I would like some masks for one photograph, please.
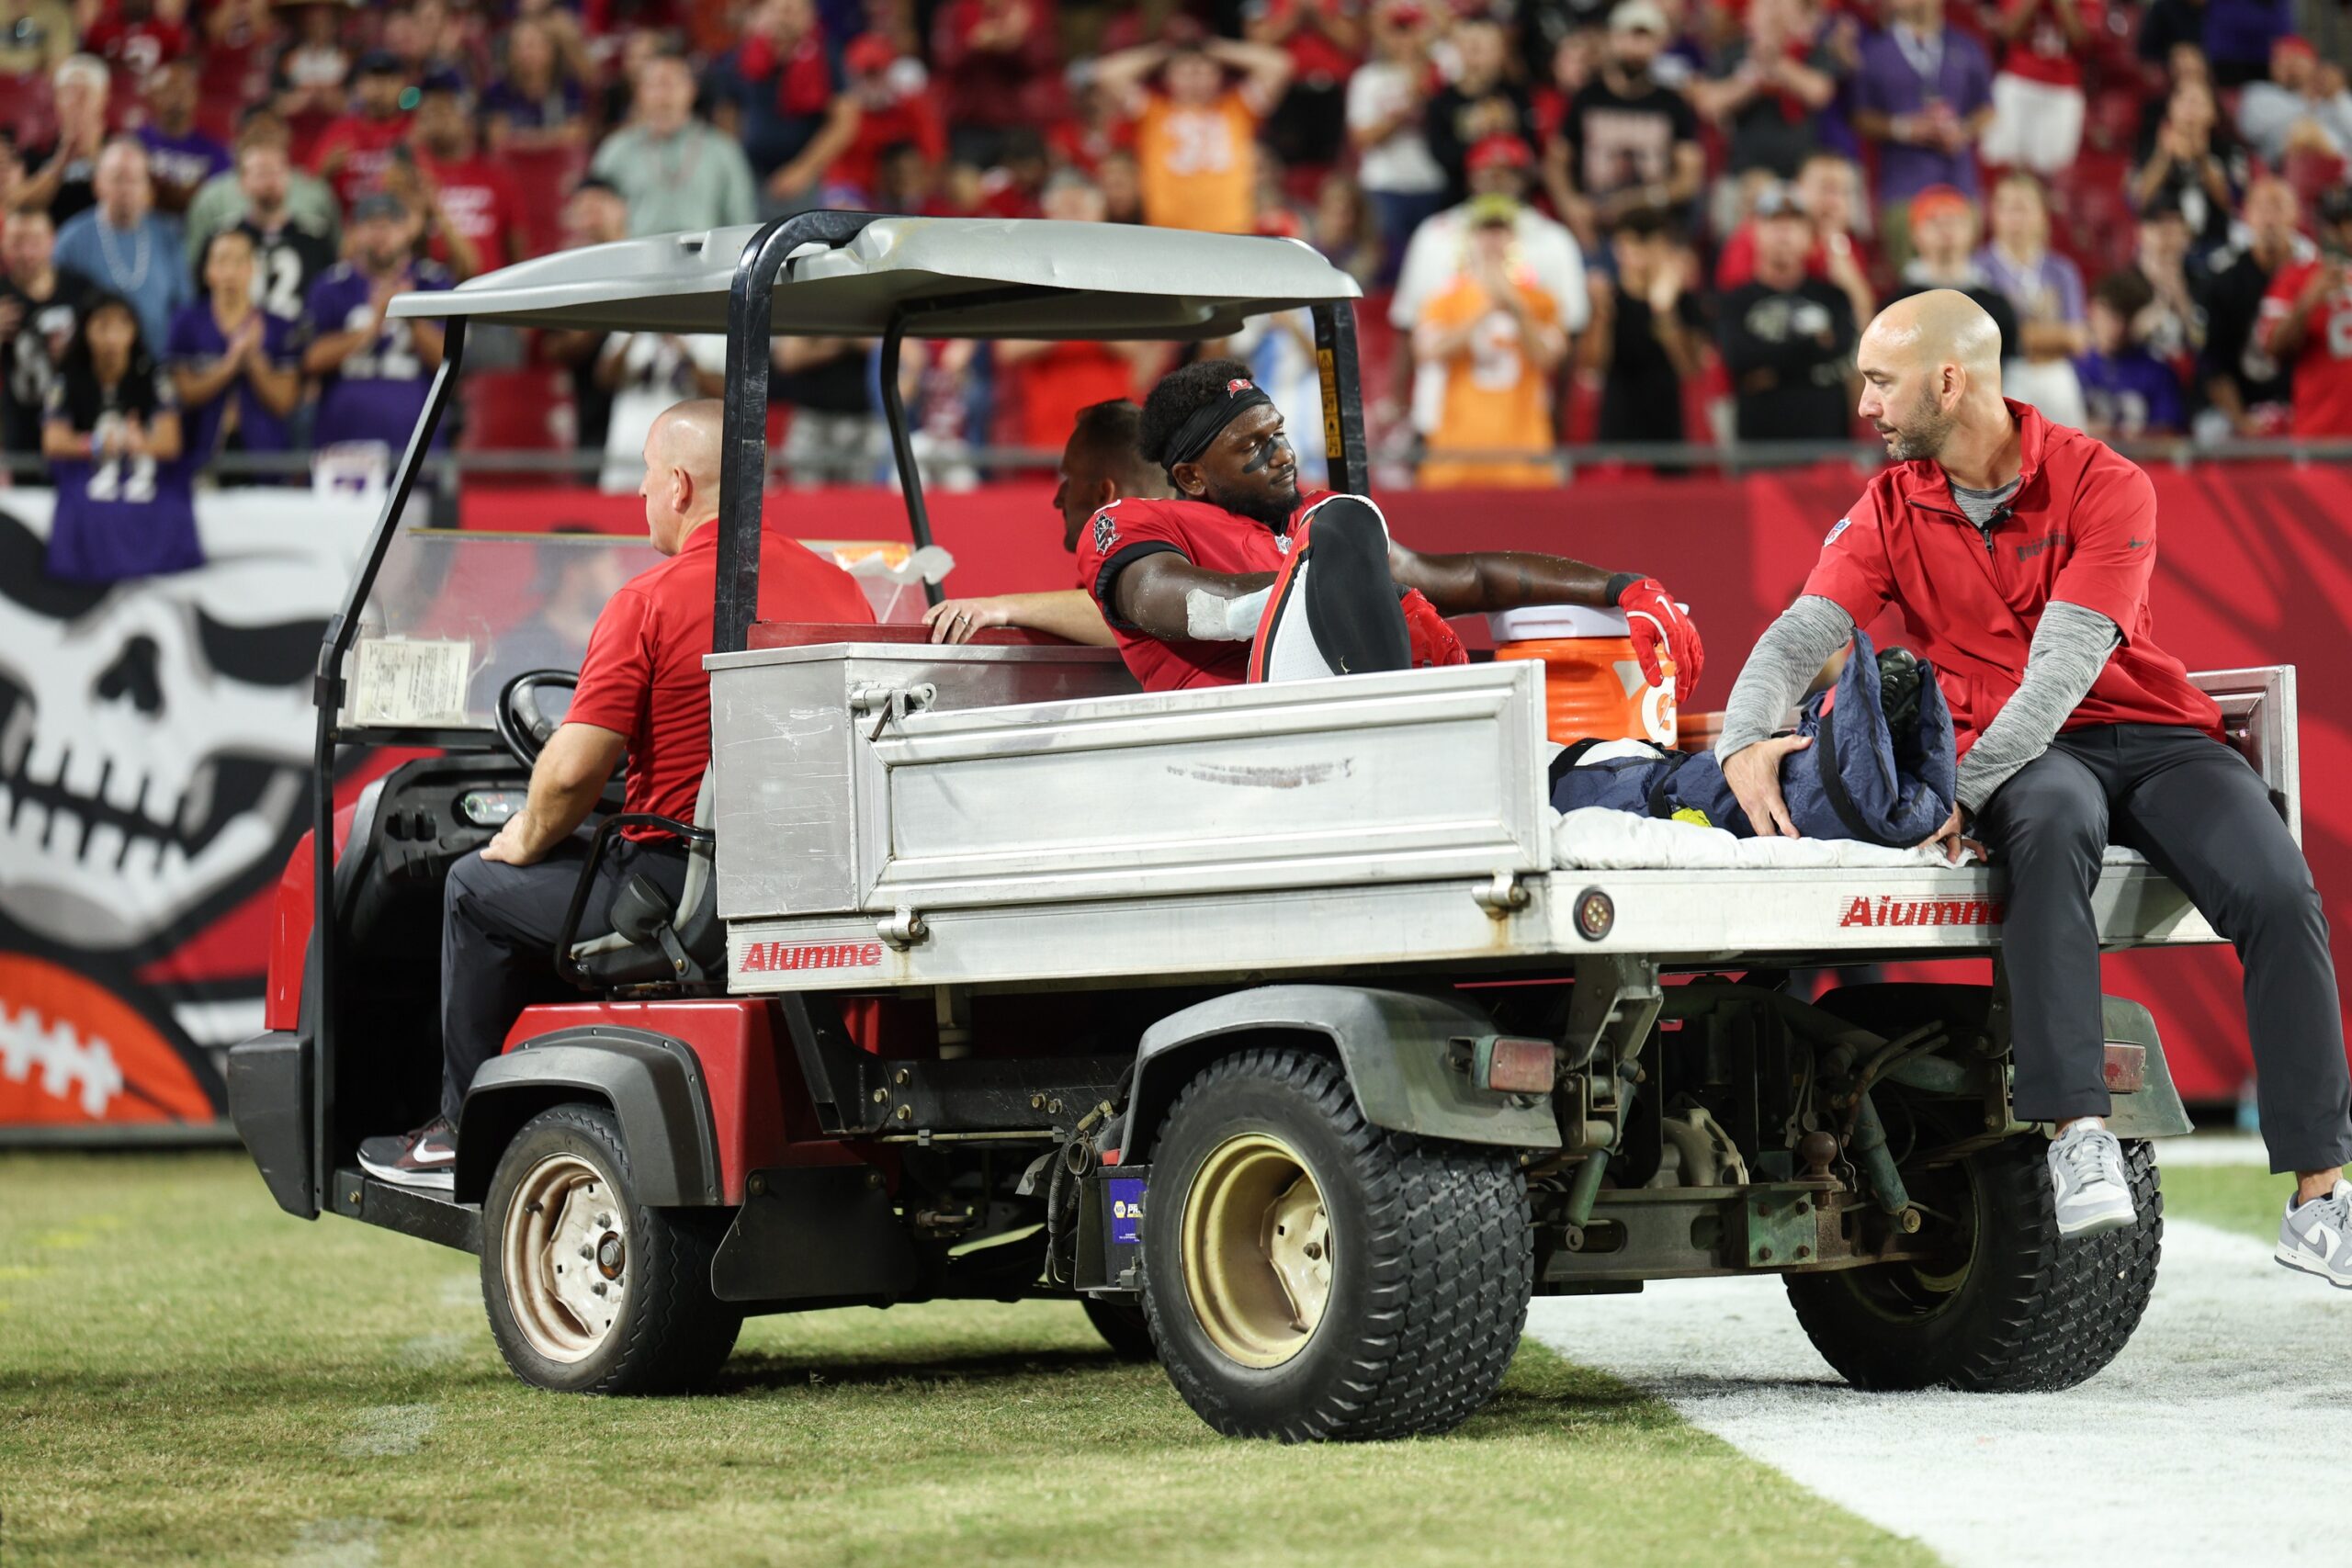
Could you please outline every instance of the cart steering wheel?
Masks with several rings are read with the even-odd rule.
[[[527,770],[532,768],[561,721],[560,717],[550,718],[537,699],[540,690],[560,688],[568,694],[576,688],[580,678],[576,671],[540,669],[517,673],[502,686],[492,712],[496,734],[510,752]]]

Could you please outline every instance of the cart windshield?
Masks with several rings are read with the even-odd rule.
[[[492,711],[500,692],[515,675],[533,671],[577,671],[599,613],[619,587],[662,558],[643,536],[577,531],[514,534],[404,525],[396,530],[362,614],[347,665],[344,727],[375,730],[493,731]],[[808,542],[856,573],[879,619],[905,618],[921,611],[922,587],[882,569],[903,567],[910,548],[903,542]]]

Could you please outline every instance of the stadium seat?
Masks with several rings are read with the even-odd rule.
[[[499,156],[521,193],[526,254],[540,256],[562,246],[561,217],[564,201],[587,167],[588,155],[584,148],[509,149]]]
[[[464,419],[458,443],[458,453],[511,452],[571,452],[577,446],[577,420],[567,375],[547,367],[477,372],[460,380]],[[529,488],[548,485],[551,477],[543,472],[491,473],[469,475],[467,483],[492,488]]]

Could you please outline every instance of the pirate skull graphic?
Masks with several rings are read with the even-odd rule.
[[[303,804],[311,722],[308,680],[325,624],[336,604],[348,563],[340,531],[234,530],[252,538],[213,543],[214,559],[198,570],[97,587],[61,582],[45,576],[41,539],[24,521],[0,509],[0,916],[38,936],[81,950],[121,949],[144,942],[268,870]]]

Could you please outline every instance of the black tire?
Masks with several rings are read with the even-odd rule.
[[[1800,1322],[1825,1359],[1855,1388],[1874,1391],[2041,1392],[2070,1388],[2100,1372],[2130,1340],[2153,1292],[2161,1252],[2162,1196],[2153,1145],[2143,1139],[2125,1142],[2126,1168],[2140,1221],[2131,1228],[2086,1238],[2063,1239],[2057,1233],[2044,1139],[2023,1135],[1979,1151],[1962,1163],[1948,1191],[1921,1195],[1923,1202],[1945,1199],[1964,1208],[1948,1260],[1937,1265],[1897,1264],[1787,1277],[1788,1292]]]
[[[1090,1296],[1080,1298],[1088,1320],[1121,1361],[1149,1362],[1159,1359],[1145,1311],[1138,1303],[1100,1300]]]
[[[1339,1065],[1305,1048],[1255,1047],[1216,1060],[1184,1088],[1170,1109],[1152,1156],[1152,1221],[1143,1227],[1144,1305],[1159,1357],[1181,1395],[1211,1427],[1227,1435],[1298,1440],[1384,1438],[1450,1430],[1488,1403],[1509,1365],[1522,1331],[1532,1284],[1532,1247],[1523,1178],[1510,1152],[1421,1139],[1368,1124]],[[1183,1234],[1204,1162],[1253,1134],[1281,1141],[1320,1190],[1329,1253],[1329,1285],[1319,1320],[1280,1364],[1250,1366],[1220,1348],[1202,1321],[1187,1281]]]
[[[485,1303],[494,1337],[511,1370],[526,1384],[555,1391],[603,1394],[645,1394],[685,1392],[704,1385],[725,1361],[740,1331],[743,1314],[711,1293],[711,1261],[726,1224],[726,1212],[650,1208],[635,1194],[628,1153],[616,1119],[602,1107],[573,1102],[548,1110],[526,1123],[502,1155],[483,1207],[482,1282]],[[626,1238],[616,1255],[618,1308],[592,1347],[571,1359],[543,1351],[519,1315],[514,1292],[531,1290],[530,1282],[511,1280],[510,1253],[531,1254],[527,1228],[541,1213],[517,1199],[526,1187],[548,1180],[546,1167],[582,1161],[610,1185],[609,1199],[598,1187],[575,1190],[602,1213],[623,1220],[605,1234]],[[595,1268],[567,1255],[564,1268]]]

